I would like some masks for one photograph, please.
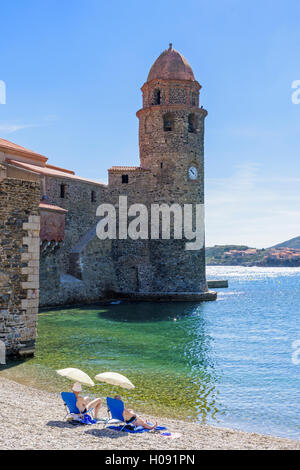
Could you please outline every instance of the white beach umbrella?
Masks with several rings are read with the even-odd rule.
[[[98,381],[105,382],[109,384],[116,385],[122,387],[122,388],[131,389],[135,388],[135,386],[131,383],[129,379],[128,379],[124,376],[118,373],[112,372],[106,372],[96,375],[94,378]]]
[[[76,382],[80,382],[81,383],[89,386],[93,386],[95,385],[91,378],[84,372],[76,368],[65,368],[67,369],[55,370],[58,374]]]

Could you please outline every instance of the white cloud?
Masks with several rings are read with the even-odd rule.
[[[211,246],[215,244],[245,244],[258,247],[267,247],[296,236],[300,235],[300,178],[295,177],[287,178],[281,177],[275,178],[269,177],[261,171],[259,164],[251,163],[236,167],[236,171],[231,177],[208,179],[206,185],[206,245]]]
[[[57,121],[60,119],[55,115],[48,115],[43,118],[42,118],[41,122],[36,124],[10,123],[0,123],[0,133],[10,134],[16,132],[20,130],[32,128],[37,128],[47,126],[52,123]]]
[[[35,125],[17,124],[0,124],[0,132],[5,133],[9,133],[7,134],[13,133],[19,130],[26,129],[26,128],[39,127]]]

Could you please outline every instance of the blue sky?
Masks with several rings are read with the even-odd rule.
[[[0,136],[46,155],[52,164],[75,170],[77,174],[102,181],[107,179],[107,168],[113,165],[138,165],[138,121],[134,113],[141,107],[141,90],[153,61],[170,43],[186,57],[201,85],[201,104],[208,110],[205,139],[206,182],[206,244],[241,243],[259,247],[266,247],[300,234],[300,106],[292,103],[292,82],[300,79],[299,47],[300,43],[300,3],[296,1],[240,0],[191,0],[187,3],[175,0],[145,2],[141,1],[61,0],[13,0],[1,4],[0,80],[6,81],[8,103],[0,106]]]

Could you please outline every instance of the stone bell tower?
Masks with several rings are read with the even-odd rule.
[[[195,79],[192,69],[184,57],[178,52],[174,50],[171,43],[169,48],[160,55],[151,68],[147,81],[142,87],[143,97],[143,108],[136,113],[140,121],[139,130],[140,157],[141,167],[152,169],[154,180],[158,186],[167,184],[175,190],[185,194],[186,202],[197,203],[203,203],[203,183],[204,177],[203,162],[204,150],[203,146],[204,140],[204,120],[208,112],[199,107],[199,93],[201,86]]]
[[[150,170],[148,185],[148,199],[149,205],[155,203],[178,204],[182,207],[186,204],[204,204],[204,121],[208,111],[199,106],[199,94],[201,86],[195,79],[192,69],[184,57],[170,45],[168,49],[161,54],[152,66],[146,82],[141,89],[143,93],[143,108],[136,113],[139,120],[139,139],[141,168]],[[205,253],[204,244],[200,250],[192,251],[185,250],[186,239],[180,240],[153,240],[149,242],[150,259],[154,273],[152,288],[153,292],[197,294],[208,296],[205,272]]]

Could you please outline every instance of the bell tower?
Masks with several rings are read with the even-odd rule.
[[[204,121],[208,111],[199,106],[199,96],[201,85],[196,81],[191,67],[185,58],[170,45],[168,49],[162,52],[151,68],[146,82],[141,89],[143,94],[143,107],[137,113],[139,124],[140,167],[149,171],[147,192],[149,204],[178,204],[183,208],[185,204],[204,204]],[[200,249],[188,252],[185,248],[186,239],[172,239],[170,240],[149,240],[150,259],[153,270],[153,292],[172,293],[180,293],[192,294],[206,295],[208,301],[211,293],[207,292],[205,272],[205,253],[204,244]],[[204,234],[204,218],[201,226]]]
[[[192,69],[184,57],[170,45],[168,49],[161,54],[152,66],[146,82],[142,87],[143,97],[143,108],[136,113],[139,120],[139,135],[140,161],[141,167],[150,169],[153,175],[153,185],[158,190],[166,187],[170,192],[170,199],[173,200],[172,190],[186,196],[186,203],[204,203],[204,171],[203,167],[204,147],[204,121],[208,111],[199,106],[199,94],[201,86],[195,79]]]

